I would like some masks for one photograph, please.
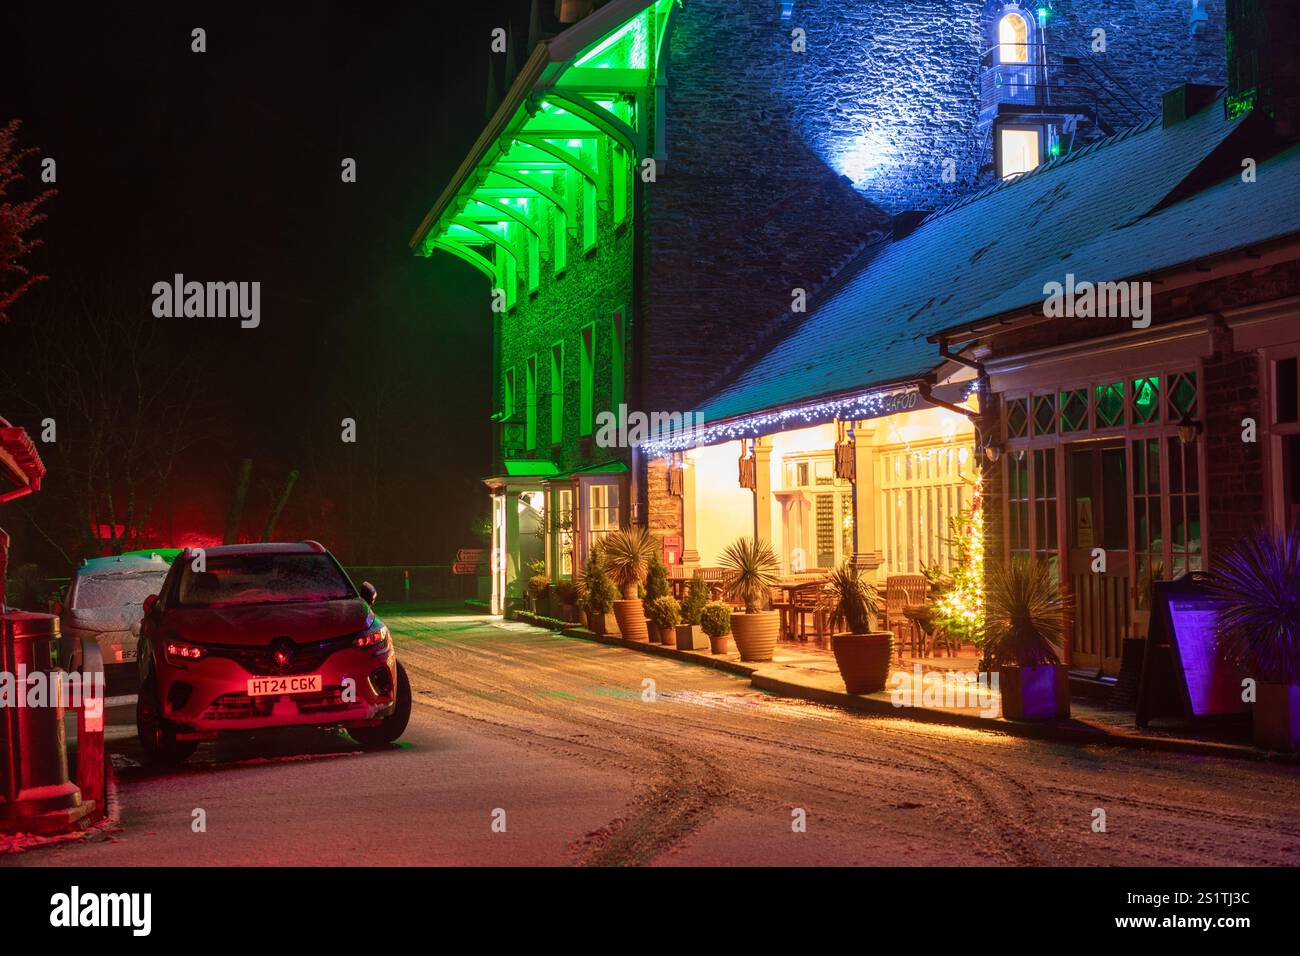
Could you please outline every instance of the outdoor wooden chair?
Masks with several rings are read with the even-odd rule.
[[[923,574],[901,574],[887,576],[885,587],[885,616],[884,627],[894,633],[898,657],[902,657],[904,643],[910,644],[914,657],[919,650],[923,655],[925,648],[925,637],[919,626],[904,615],[906,607],[925,604],[929,584]]]
[[[797,638],[802,641],[807,641],[807,619],[812,618],[813,630],[818,639],[829,636],[830,626],[829,616],[822,597],[825,585],[819,581],[814,581],[794,589],[791,593],[791,602],[792,630],[797,630]]]

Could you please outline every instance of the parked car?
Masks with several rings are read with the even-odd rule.
[[[318,542],[290,544],[255,544],[212,547],[199,552],[184,551],[173,564],[158,593],[145,599],[139,650],[140,688],[137,705],[137,731],[146,757],[155,762],[179,762],[193,753],[200,741],[225,732],[307,725],[340,726],[365,747],[384,746],[398,739],[406,729],[411,709],[410,686],[388,630],[372,609],[378,597],[371,584],[354,585],[336,559]]]
[[[99,645],[104,663],[106,680],[114,690],[134,688],[137,645],[145,597],[158,592],[167,574],[170,560],[179,552],[172,549],[169,558],[168,551],[142,552],[83,561],[70,582],[65,602],[58,609],[66,661],[69,670],[81,669],[81,640],[95,640]]]

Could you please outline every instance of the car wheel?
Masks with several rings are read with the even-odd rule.
[[[396,705],[393,713],[376,726],[348,728],[348,734],[365,748],[375,748],[387,746],[399,739],[405,731],[409,722],[412,704],[412,698],[409,680],[403,665],[399,662],[397,666],[397,682]]]
[[[198,745],[197,741],[180,741],[166,727],[163,720],[155,679],[151,676],[143,682],[138,691],[136,716],[137,732],[145,758],[150,764],[169,765],[181,763],[194,753]]]

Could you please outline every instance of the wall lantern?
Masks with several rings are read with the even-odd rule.
[[[997,463],[1000,459],[1002,452],[1001,444],[991,441],[983,446],[984,455],[990,463]]]
[[[1203,430],[1204,426],[1202,422],[1193,419],[1188,411],[1184,411],[1179,421],[1177,427],[1180,442],[1184,445],[1192,444]]]

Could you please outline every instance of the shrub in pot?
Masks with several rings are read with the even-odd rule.
[[[1256,680],[1256,697],[1253,709],[1254,740],[1259,748],[1283,751],[1300,750],[1300,527],[1278,537],[1260,529],[1235,541],[1223,552],[1208,576],[1207,589],[1222,602],[1216,625],[1216,635],[1220,651]]]
[[[582,605],[586,615],[588,628],[597,635],[617,633],[618,629],[611,613],[615,594],[613,585],[605,568],[602,555],[599,549],[594,549],[585,566],[581,583]]]
[[[1008,563],[991,566],[986,581],[985,617],[980,639],[985,662],[997,670],[1003,717],[1012,720],[1032,720],[1063,719],[1070,715],[1068,670],[1060,661],[1066,606],[1054,574],[1046,562],[1016,558]]]
[[[888,679],[893,652],[894,636],[891,631],[874,631],[871,626],[878,614],[878,596],[875,587],[863,579],[860,569],[847,560],[830,574],[822,600],[823,607],[833,621],[843,621],[846,631],[832,634],[832,649],[848,694],[869,693],[882,690]]]
[[[644,609],[639,593],[648,571],[651,560],[655,558],[660,550],[659,542],[642,527],[620,529],[606,536],[602,544],[602,553],[605,566],[616,587],[621,591],[622,597],[613,601],[613,609],[622,637],[632,641],[645,641],[649,639]]]
[[[777,584],[778,561],[770,545],[764,540],[754,537],[740,537],[722,553],[719,563],[723,570],[725,591],[728,597],[744,605],[745,612],[733,615],[731,625],[737,649],[743,662],[761,662],[771,660],[780,631],[780,616],[778,611],[765,609],[770,603],[770,589]]]
[[[708,637],[712,654],[725,654],[728,649],[732,615],[730,606],[720,601],[711,601],[702,609],[700,621],[702,629]]]
[[[671,588],[669,583],[667,569],[656,552],[647,563],[647,571],[644,588],[644,596],[647,601],[671,594]]]
[[[573,581],[563,580],[555,585],[553,593],[559,604],[560,619],[567,622],[573,622],[577,620],[578,587]]]
[[[685,650],[702,650],[709,647],[709,642],[700,624],[701,615],[709,600],[707,586],[701,578],[692,578],[685,598],[681,605],[681,622],[675,627],[677,648]]]
[[[548,614],[547,598],[550,587],[550,579],[544,574],[535,574],[529,579],[528,586],[531,608],[534,613]]]
[[[680,619],[680,605],[672,596],[663,595],[646,601],[645,606],[648,619],[654,626],[659,642],[666,645],[674,643],[676,626]]]

